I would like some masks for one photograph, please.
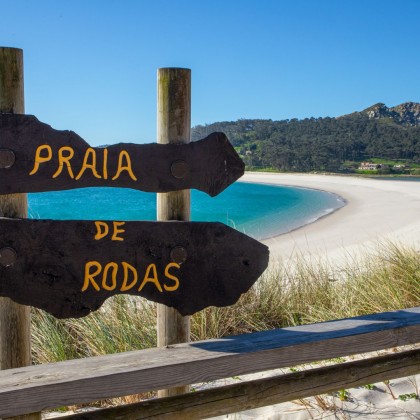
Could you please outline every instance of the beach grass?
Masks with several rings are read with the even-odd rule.
[[[365,257],[362,262],[349,263],[338,272],[334,272],[327,263],[308,263],[302,256],[292,266],[280,265],[269,269],[250,290],[234,306],[222,308],[210,307],[191,317],[191,340],[200,340],[342,318],[419,306],[420,298],[420,255],[416,250],[389,243],[380,246],[376,252]],[[156,346],[156,305],[141,298],[126,296],[117,296],[108,300],[101,309],[84,318],[58,320],[40,310],[33,309],[32,318],[32,349],[35,363],[44,363],[147,348]]]

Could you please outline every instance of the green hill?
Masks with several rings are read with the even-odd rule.
[[[376,104],[362,111],[335,118],[309,118],[301,120],[295,119],[278,121],[258,119],[242,119],[235,121],[227,121],[193,127],[191,140],[198,140],[215,131],[224,132],[240,154],[249,169],[271,169],[283,171],[296,171],[305,172],[314,171],[355,172],[363,161],[378,163],[378,171],[383,173],[398,172],[420,172],[420,103],[408,102],[389,109],[382,103]]]

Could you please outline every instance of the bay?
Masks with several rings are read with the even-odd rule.
[[[196,221],[219,221],[259,240],[291,231],[329,214],[346,204],[335,194],[322,191],[301,188],[236,182],[216,197],[212,198],[194,189],[191,193],[191,220]],[[73,190],[28,194],[29,217],[34,218],[66,220],[123,220],[127,221],[142,220],[156,220],[156,194],[121,188],[84,188]]]

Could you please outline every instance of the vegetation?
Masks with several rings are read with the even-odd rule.
[[[341,318],[416,306],[420,300],[420,260],[416,251],[392,244],[366,259],[364,264],[348,266],[334,278],[330,267],[323,265],[309,265],[302,259],[292,267],[284,266],[266,273],[249,292],[243,295],[236,305],[224,308],[211,307],[197,313],[191,318],[192,340],[199,340]],[[43,363],[147,348],[156,346],[156,305],[140,298],[127,296],[114,296],[101,309],[84,318],[59,320],[40,310],[33,309],[32,320],[33,354],[35,363]],[[148,393],[106,400],[70,407],[62,407],[63,410],[78,409],[86,405],[105,407],[112,405],[137,402],[151,397],[154,393]],[[315,396],[315,404],[324,410],[334,411],[336,405],[323,396]],[[398,397],[404,401],[418,397],[418,391],[414,394],[404,394]],[[337,394],[339,399],[344,401],[350,396],[346,389]],[[300,400],[305,406],[312,407],[310,400]],[[296,371],[297,367],[291,367],[291,371]],[[343,362],[341,358],[333,361]]]
[[[284,266],[266,273],[249,292],[243,296],[236,305],[224,308],[208,308],[192,316],[192,339],[198,340],[347,317],[416,306],[420,300],[420,260],[416,251],[393,245],[388,245],[370,257],[361,265],[348,266],[335,277],[331,274],[331,268],[324,265],[309,265],[302,259],[292,267]],[[142,299],[117,295],[98,311],[84,318],[76,319],[58,320],[40,310],[33,310],[33,351],[36,364],[151,347],[156,346],[156,320],[155,305]]]
[[[361,161],[387,160],[385,173],[407,173],[420,167],[420,126],[416,123],[409,124],[400,119],[396,119],[392,113],[378,114],[377,118],[371,118],[370,109],[337,118],[307,118],[303,120],[294,119],[279,121],[256,119],[243,119],[233,122],[219,122],[207,125],[193,127],[192,140],[199,140],[214,131],[221,131],[225,133],[245,162],[248,170],[254,170],[271,168],[280,171],[297,171],[301,172],[320,171],[355,173]],[[400,164],[399,168],[393,167]]]

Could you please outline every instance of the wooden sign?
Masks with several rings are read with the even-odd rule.
[[[187,189],[198,189],[214,197],[244,174],[244,164],[223,133],[214,133],[202,140],[183,145],[167,144],[119,144],[103,147],[91,147],[73,131],[58,131],[39,121],[32,115],[0,114],[0,194],[52,191],[95,186],[106,186],[131,188],[149,192],[166,192]]]
[[[0,296],[6,296],[21,304],[34,306],[43,309],[59,318],[84,316],[99,308],[108,297],[121,293],[142,296],[153,301],[174,307],[183,315],[189,315],[209,306],[225,306],[234,304],[255,282],[268,265],[269,252],[266,246],[251,238],[220,223],[184,222],[66,221],[11,219],[0,219]]]

